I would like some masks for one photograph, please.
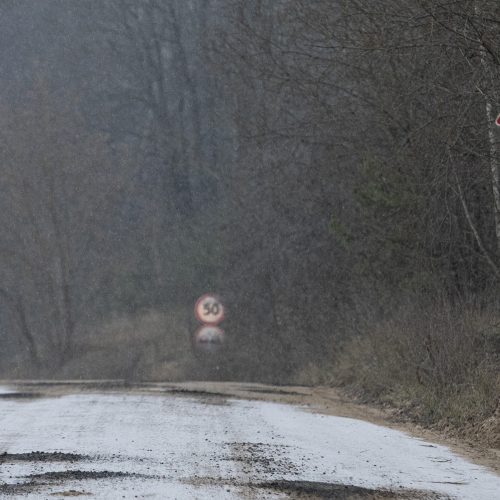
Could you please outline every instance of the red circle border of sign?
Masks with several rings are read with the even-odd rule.
[[[225,318],[225,308],[222,302],[219,298],[217,294],[207,293],[203,295],[196,301],[194,311],[195,317],[202,325],[215,326],[219,325]],[[223,312],[221,318],[215,321],[208,322],[200,318],[198,314],[198,305],[204,300],[209,297],[217,300],[221,304],[223,308]]]

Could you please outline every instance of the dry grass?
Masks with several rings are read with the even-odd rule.
[[[76,357],[69,363],[57,372],[56,376],[64,378],[115,378],[137,380],[186,380],[195,368],[195,362],[191,347],[189,330],[187,320],[182,313],[175,311],[166,312],[146,311],[133,316],[113,316],[103,323],[80,333]]]
[[[336,379],[366,400],[381,402],[402,408],[403,414],[424,424],[451,428],[467,434],[479,437],[487,444],[497,447],[500,443],[499,401],[500,397],[500,317],[496,311],[470,305],[452,306],[440,302],[431,308],[413,308],[398,312],[393,319],[375,323],[362,334],[346,343],[336,367]]]

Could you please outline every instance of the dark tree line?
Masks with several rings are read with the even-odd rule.
[[[114,314],[140,315],[143,310],[184,311],[187,319],[196,296],[210,289],[221,293],[228,305],[227,347],[221,361],[221,376],[288,380],[309,369],[334,363],[341,345],[361,331],[363,322],[383,320],[405,302],[430,303],[439,295],[452,304],[471,297],[483,304],[492,299],[500,274],[500,189],[496,119],[499,107],[500,9],[495,1],[357,0],[160,0],[25,1],[3,4],[0,24],[20,26],[10,37],[20,41],[16,50],[3,36],[2,119],[2,229],[4,236],[0,258],[2,323],[7,351],[19,363],[28,358],[43,371],[52,368],[54,352],[59,365],[67,365],[86,348],[78,339]],[[189,337],[189,320],[182,328],[164,328],[172,339]],[[35,21],[38,27],[33,39],[30,28]]]

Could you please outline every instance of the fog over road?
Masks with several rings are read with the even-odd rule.
[[[494,500],[500,493],[500,477],[455,455],[448,449],[366,421],[314,413],[293,405],[228,397],[224,394],[192,389],[188,392],[159,384],[141,388],[83,387],[77,384],[65,386],[38,385],[2,386],[0,394],[0,497],[5,498],[52,498],[85,495],[90,498],[286,498],[302,495],[307,498],[453,498]]]

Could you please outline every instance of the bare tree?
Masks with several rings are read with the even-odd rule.
[[[64,364],[74,356],[76,328],[86,316],[89,297],[97,293],[101,285],[99,274],[103,271],[108,240],[106,229],[110,193],[115,193],[127,176],[124,170],[128,167],[124,160],[110,150],[104,137],[86,131],[74,110],[67,104],[63,105],[43,84],[38,84],[23,106],[3,106],[2,119],[5,132],[2,136],[2,167],[3,187],[1,223],[3,238],[1,254],[2,297],[15,316],[18,328],[35,365]]]

